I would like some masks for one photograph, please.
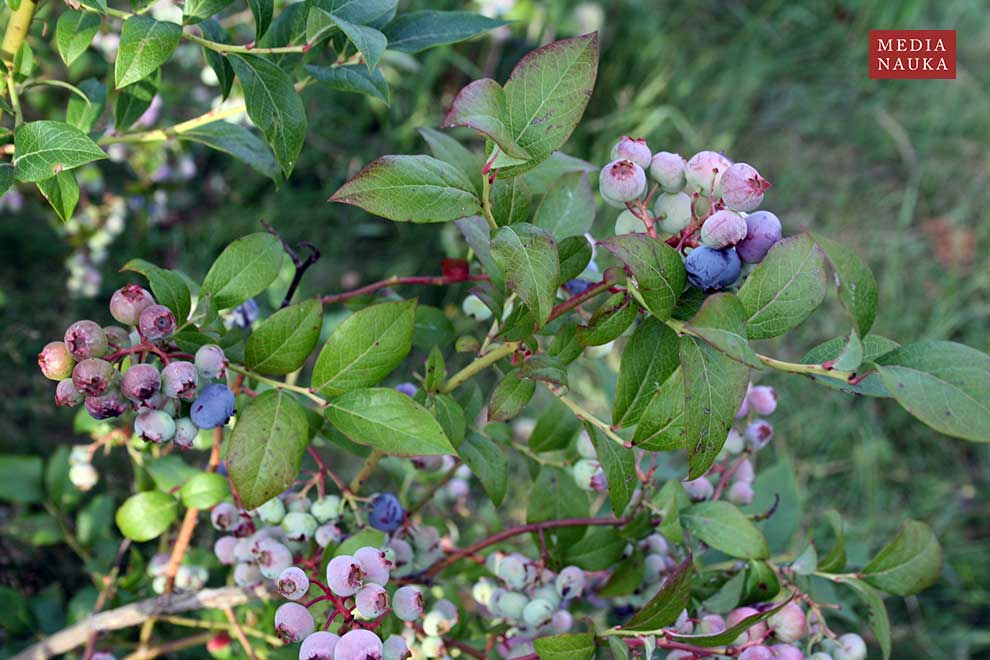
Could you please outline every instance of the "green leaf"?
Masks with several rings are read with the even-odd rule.
[[[426,350],[431,349],[435,346],[447,346],[455,340],[455,334],[452,324],[443,311],[437,308],[420,304],[416,306],[414,327],[412,341],[413,346]]]
[[[176,272],[161,268],[141,259],[135,259],[126,263],[120,270],[137,272],[143,275],[148,279],[152,292],[159,303],[171,309],[178,319],[183,321],[187,319],[191,308],[191,296],[188,286],[184,277]]]
[[[520,177],[515,177],[508,179],[497,179],[492,186],[491,198],[492,214],[498,226],[502,226],[526,222],[529,220],[532,195],[528,187]]]
[[[7,192],[13,184],[15,180],[15,168],[10,163],[0,163],[0,195],[1,195]]]
[[[323,396],[334,396],[349,391],[377,384],[403,361],[411,349],[416,313],[416,301],[400,301],[379,304],[364,309],[347,318],[335,328],[319,355],[312,374],[311,387]]]
[[[586,423],[585,428],[595,448],[599,460],[608,482],[608,490],[613,512],[616,517],[622,517],[639,483],[633,451],[619,444],[591,425]]]
[[[543,464],[529,492],[527,514],[527,522],[533,522],[584,517],[588,515],[589,509],[588,494],[579,488],[570,473],[559,467]],[[573,545],[585,534],[586,527],[564,527],[556,529],[548,529],[545,533],[547,537],[555,538],[560,545],[565,547]]]
[[[598,307],[586,324],[577,328],[577,341],[584,346],[598,346],[606,344],[618,338],[631,326],[638,316],[639,308],[625,292],[618,292],[607,299]]]
[[[551,185],[566,173],[582,171],[590,174],[599,172],[600,168],[588,162],[555,150],[547,159],[532,169],[522,174],[522,179],[534,194],[542,194],[548,191]]]
[[[636,428],[633,439],[633,445],[652,451],[669,451],[686,447],[686,438],[683,425],[684,419],[685,394],[682,372],[679,368],[665,380],[644,409]]]
[[[282,390],[269,390],[255,397],[238,416],[236,425],[230,436],[227,463],[230,477],[245,508],[252,509],[261,505],[291,486],[298,476],[302,457],[308,443],[308,424],[304,408],[287,392]]]
[[[587,268],[592,258],[593,252],[590,242],[583,236],[574,236],[563,239],[558,245],[558,249],[560,264],[560,271],[557,284],[563,284],[580,276]]]
[[[752,502],[743,508],[744,513],[751,515],[765,514],[772,507],[776,507],[770,517],[757,523],[767,539],[772,552],[777,553],[792,550],[793,535],[798,531],[802,518],[802,494],[796,479],[797,470],[794,464],[786,455],[782,455],[775,464],[760,470],[752,486],[756,494]]]
[[[30,546],[41,547],[64,542],[64,535],[56,519],[50,514],[46,512],[40,512],[32,513],[24,511],[14,517],[0,528],[5,537],[17,540]]]
[[[538,638],[534,640],[534,646],[540,660],[592,660],[595,655],[595,637],[592,632],[586,633],[571,633]]]
[[[434,345],[429,354],[425,366],[423,385],[427,392],[431,394],[436,394],[440,389],[446,379],[446,362],[440,349]]]
[[[609,649],[613,656],[613,660],[629,660],[629,649],[626,643],[619,637],[612,636],[607,638]]]
[[[685,326],[689,331],[726,355],[744,364],[759,369],[763,369],[763,364],[747,340],[746,313],[737,297],[730,293],[718,293],[707,297],[701,308]]]
[[[563,175],[547,192],[536,211],[533,224],[549,232],[555,239],[560,240],[572,236],[581,236],[590,230],[594,220],[595,204],[588,174],[580,171]]]
[[[213,49],[204,47],[203,51],[206,61],[216,75],[221,91],[221,98],[225,99],[229,96],[235,76],[232,68],[227,58]],[[200,22],[200,29],[206,38],[218,43],[230,44],[230,37],[216,19],[208,19]],[[180,139],[183,134],[179,134]]]
[[[334,193],[330,201],[358,206],[368,212],[398,222],[431,223],[454,220],[478,213],[481,209],[474,185],[468,177],[455,167],[445,162],[428,156],[384,156],[369,164]]]
[[[332,89],[345,92],[362,94],[379,99],[387,104],[391,101],[388,83],[379,69],[369,72],[366,66],[358,64],[351,65],[333,66],[305,65],[305,69],[314,79]]]
[[[737,506],[725,501],[707,501],[693,505],[680,513],[680,519],[685,528],[694,534],[697,538],[711,547],[721,551],[730,556],[749,559],[765,559],[769,557],[769,548],[766,540],[762,533]]]
[[[682,336],[680,340],[680,356],[685,388],[684,429],[689,456],[689,479],[695,479],[704,475],[715,461],[723,446],[730,428],[746,394],[749,381],[749,367],[724,355],[700,340],[689,336]]]
[[[362,547],[382,548],[387,543],[387,537],[383,532],[372,529],[364,529],[349,537],[334,549],[333,556],[336,556],[352,554]]]
[[[765,339],[781,335],[803,322],[823,301],[827,288],[823,251],[807,233],[785,238],[773,246],[765,258],[748,277],[737,294],[747,314],[748,338],[753,339]]]
[[[233,0],[187,0],[183,6],[183,24],[190,25],[200,23],[218,14],[232,4]]]
[[[835,274],[835,282],[840,300],[854,321],[860,336],[866,336],[872,327],[876,316],[878,304],[878,287],[874,276],[864,261],[853,251],[841,244],[817,234],[812,234],[813,239],[824,252]]]
[[[96,10],[101,15],[106,15],[108,12],[108,8],[106,0],[81,0],[80,5]]]
[[[869,396],[888,398],[892,396],[882,380],[878,372],[869,372],[864,379],[855,385],[851,385],[841,380],[826,377],[812,376],[811,379],[825,386],[845,392]],[[800,361],[804,364],[823,364],[831,360],[836,360],[842,353],[848,343],[848,338],[839,337],[823,343],[810,350]],[[863,353],[862,362],[869,362],[899,347],[897,342],[878,335],[869,335],[861,339],[863,347]]]
[[[141,80],[154,72],[168,60],[178,45],[182,32],[182,27],[172,22],[159,21],[147,15],[132,15],[123,22],[120,35],[120,44],[117,55],[114,72],[115,88],[120,89]]]
[[[589,571],[600,571],[612,568],[621,557],[628,542],[610,526],[592,526],[581,539],[565,548],[563,561]]]
[[[508,459],[502,449],[495,443],[484,436],[477,433],[470,433],[458,447],[458,452],[464,462],[479,480],[492,503],[497,507],[502,503],[508,489],[509,473]]]
[[[23,124],[15,130],[15,149],[14,164],[18,181],[35,182],[51,178],[59,172],[70,170],[93,161],[108,158],[102,149],[90,138],[76,127],[59,121],[42,120]]]
[[[808,543],[804,550],[799,553],[791,564],[791,568],[796,575],[807,576],[814,574],[818,569],[818,553],[813,543]]]
[[[567,368],[565,363],[559,359],[545,354],[537,354],[526,359],[520,368],[520,373],[523,378],[545,382],[558,387],[568,387]]]
[[[532,380],[521,378],[518,369],[512,369],[499,382],[492,393],[488,408],[488,420],[492,422],[503,422],[513,418],[527,405],[535,392],[536,382]]]
[[[944,434],[978,442],[990,442],[990,356],[967,346],[949,341],[924,341],[901,347],[877,358],[874,362],[882,382],[902,407],[930,427]]]
[[[634,331],[623,352],[616,386],[613,410],[613,423],[620,428],[634,425],[640,420],[646,408],[663,385],[678,367],[678,339],[676,333],[662,322],[654,318],[646,318]]]
[[[552,451],[562,449],[568,446],[580,427],[580,422],[563,403],[554,397],[545,407],[539,417],[529,439],[529,446],[533,451],[538,452]]]
[[[185,507],[199,509],[207,509],[224,500],[230,493],[229,487],[226,478],[220,474],[209,472],[202,472],[187,481],[180,490],[181,499]]]
[[[53,177],[37,182],[39,190],[49,203],[63,222],[70,220],[78,203],[80,192],[79,187],[73,172],[63,171]]]
[[[849,577],[841,577],[837,581],[848,586],[857,593],[867,606],[870,626],[881,648],[883,659],[888,660],[891,654],[891,626],[885,605],[879,592],[864,581]]]
[[[68,67],[85,52],[100,28],[101,20],[100,15],[89,12],[68,10],[61,14],[56,22],[55,40],[59,54]]]
[[[465,127],[471,128],[490,138],[506,155],[525,162],[531,155],[514,141],[512,128],[508,125],[509,117],[505,91],[496,81],[487,78],[474,81],[462,89],[454,100],[441,125],[442,128]]]
[[[363,56],[369,72],[374,71],[387,46],[387,39],[383,33],[373,28],[348,21],[336,14],[330,14],[331,19],[340,29],[348,39]]]
[[[66,122],[84,132],[89,132],[102,114],[106,104],[107,92],[106,87],[98,80],[90,78],[80,82],[79,87],[88,99],[89,103],[84,102],[81,98],[75,95],[69,98],[66,111]]]
[[[490,18],[466,11],[439,11],[428,10],[404,13],[388,24],[385,30],[390,50],[413,54],[437,46],[461,42],[505,24],[505,21]]]
[[[655,528],[665,537],[675,543],[683,543],[683,530],[680,520],[680,510],[690,505],[691,501],[681,482],[674,479],[669,479],[653,499],[654,503],[662,516],[661,524]]]
[[[676,622],[681,613],[689,604],[691,592],[691,581],[694,572],[692,559],[690,555],[667,575],[660,589],[640,611],[635,614],[623,628],[627,630],[650,632],[655,633]]]
[[[603,598],[611,598],[630,595],[640,588],[643,581],[643,554],[635,552],[628,557],[620,561],[615,567],[608,579],[602,587],[596,590],[597,595]]]
[[[291,174],[303,144],[307,130],[307,122],[304,105],[290,78],[282,69],[262,57],[251,55],[229,54],[228,59],[243,88],[247,113],[252,122],[259,128],[272,148],[285,177]]]
[[[265,176],[277,182],[279,174],[278,166],[268,146],[252,132],[241,125],[223,121],[216,121],[178,134],[179,139],[203,144],[211,148],[228,154],[244,162]]]
[[[255,41],[260,40],[266,33],[272,21],[274,9],[274,0],[246,0],[256,24],[256,32]]]
[[[176,491],[189,479],[199,473],[197,469],[187,463],[178,454],[168,454],[152,460],[145,462],[144,466],[157,489],[166,493],[172,493]]]
[[[827,363],[832,368],[843,371],[855,371],[863,363],[864,348],[856,329],[852,328],[845,344],[840,353],[832,360]]]
[[[283,259],[283,250],[281,242],[278,238],[267,232],[257,232],[243,237],[234,241],[227,246],[212,265],[203,282],[200,294],[211,296],[218,309],[223,309],[235,307],[265,290],[275,279],[280,271]]]
[[[750,560],[749,565],[744,573],[745,578],[743,593],[740,604],[745,605],[771,601],[780,591],[780,582],[769,562],[763,561]]]
[[[542,327],[546,322],[554,306],[559,270],[557,247],[553,237],[545,231],[532,225],[522,223],[516,225],[499,228],[491,242],[492,257],[505,275],[508,287],[517,294],[535,316],[538,326]]]
[[[115,127],[119,130],[125,130],[131,127],[145,112],[150,106],[159,89],[161,77],[160,70],[130,86],[118,91],[114,103],[114,117]]]
[[[115,521],[123,536],[135,541],[142,542],[156,538],[166,531],[177,516],[178,506],[176,499],[170,495],[159,491],[146,491],[130,496],[116,512]]]
[[[416,455],[441,455],[454,454],[455,450],[441,426],[428,410],[408,396],[390,388],[368,388],[349,391],[330,401],[325,410],[325,414],[329,422],[352,441],[380,449],[391,455],[411,456]]]
[[[312,352],[319,340],[323,318],[321,302],[317,299],[310,299],[279,310],[256,326],[248,340],[245,348],[244,359],[245,364],[250,370],[269,375],[282,375],[290,373],[300,368]]]
[[[476,192],[481,193],[481,179],[480,172],[484,164],[484,160],[481,154],[471,151],[451,136],[431,128],[421,127],[417,130],[429,146],[434,157],[455,167],[474,183]],[[500,182],[497,181],[492,193],[494,206],[495,200],[498,196],[497,191]]]
[[[859,576],[872,586],[894,595],[905,596],[914,595],[929,587],[936,582],[941,572],[943,561],[943,554],[941,546],[936,536],[928,526],[918,521],[906,520],[896,538],[892,540],[859,572]]]
[[[490,229],[485,219],[479,216],[471,216],[456,220],[454,224],[458,227],[468,244],[474,251],[477,259],[491,279],[492,285],[499,290],[504,290],[504,280],[501,270],[491,255],[490,234]]]
[[[733,626],[720,633],[705,635],[686,635],[669,632],[668,637],[672,640],[679,642],[707,648],[712,648],[731,645],[741,635],[755,625],[770,618],[793,600],[793,596],[777,603],[774,607],[746,617]]]
[[[446,436],[453,446],[458,450],[464,439],[467,428],[467,422],[464,410],[458,402],[449,394],[439,394],[428,400],[429,408],[443,429]]]
[[[577,323],[574,321],[568,321],[559,327],[547,349],[547,355],[558,358],[565,365],[569,364],[578,358],[583,352],[584,348],[577,340]]]
[[[37,456],[7,455],[0,456],[0,501],[13,502],[24,504],[41,502],[44,496],[42,486],[43,463],[41,457]]]
[[[835,536],[835,542],[826,557],[818,563],[818,569],[823,572],[828,573],[835,573],[840,572],[845,568],[847,559],[844,544],[844,528],[841,516],[837,511],[833,510],[825,511],[825,516],[832,528]]]
[[[627,234],[608,238],[600,244],[625,264],[635,281],[634,285],[645,307],[661,321],[670,318],[678,298],[686,285],[686,273],[682,259],[677,251],[660,240],[644,234]]]

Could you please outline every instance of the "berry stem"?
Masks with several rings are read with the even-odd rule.
[[[323,296],[320,301],[325,305],[342,302],[352,298],[370,294],[383,288],[401,285],[420,285],[443,286],[466,282],[489,281],[488,275],[469,275],[465,277],[443,276],[413,276],[401,277],[395,276],[378,281],[350,291]]]
[[[483,173],[482,180],[483,186],[482,190],[481,205],[482,211],[487,222],[491,230],[498,230],[498,225],[493,216],[490,199],[491,190],[494,179],[487,171]],[[490,162],[486,167],[490,168]]]
[[[407,522],[416,513],[432,500],[434,496],[439,490],[453,479],[460,465],[460,461],[456,461],[454,465],[446,472],[440,480],[430,486],[426,494],[420,499],[418,503],[411,507],[407,512]]]
[[[268,385],[276,389],[281,389],[298,393],[310,399],[322,407],[326,407],[328,403],[326,400],[316,394],[309,388],[294,385],[266,377],[234,364],[229,364],[227,368],[232,371]]]
[[[742,453],[731,467],[728,466],[728,457],[726,460],[725,466],[718,484],[711,498],[714,501],[719,499],[729,480],[732,476],[739,468],[744,460],[748,458],[750,453],[749,449],[745,449]]]
[[[349,488],[351,492],[356,494],[360,489],[366,480],[368,479],[380,460],[385,456],[385,452],[376,448],[366,459],[362,467],[349,484]]]
[[[519,342],[509,342],[494,348],[487,353],[477,358],[447,380],[440,388],[441,393],[447,394],[455,390],[476,375],[502,359],[511,355],[516,351],[520,344]]]

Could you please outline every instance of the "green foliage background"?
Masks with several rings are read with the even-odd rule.
[[[310,240],[324,255],[304,281],[302,294],[339,291],[354,272],[365,283],[391,274],[437,273],[456,229],[385,222],[355,208],[328,204],[325,199],[357,168],[381,153],[424,152],[416,127],[437,127],[452,96],[469,80],[485,75],[503,81],[520,55],[552,39],[602,28],[602,69],[585,120],[567,146],[567,152],[603,164],[613,143],[622,133],[647,138],[652,148],[689,154],[710,147],[756,165],[774,184],[766,200],[790,234],[807,227],[855,247],[874,269],[882,290],[876,333],[902,340],[948,338],[990,351],[990,271],[986,257],[990,232],[990,67],[990,15],[979,0],[842,0],[722,2],[520,0],[509,16],[516,20],[506,41],[487,40],[422,53],[417,70],[392,76],[392,105],[315,88],[304,93],[311,130],[294,175],[280,190],[245,166],[214,152],[196,151],[198,171],[223,177],[230,192],[212,193],[201,178],[165,189],[171,210],[165,223],[151,226],[140,213],[128,215],[126,232],[114,242],[97,299],[71,299],[65,291],[62,264],[71,247],[55,235],[55,218],[42,198],[31,194],[22,212],[0,218],[0,447],[3,452],[49,455],[57,445],[71,442],[72,412],[52,407],[51,384],[38,375],[34,355],[76,318],[105,319],[108,294],[129,278],[115,270],[135,256],[201,276],[223,245],[269,221],[291,240]],[[990,498],[990,452],[984,447],[940,436],[885,402],[832,395],[809,383],[777,377],[780,399],[774,451],[796,462],[807,525],[825,527],[822,511],[836,507],[850,526],[847,543],[852,563],[865,561],[907,516],[930,522],[946,548],[946,566],[939,584],[917,597],[890,600],[895,656],[907,658],[977,657],[990,651],[990,635],[985,626],[990,606]],[[959,30],[958,75],[955,81],[870,81],[866,67],[869,28],[951,27]],[[69,592],[82,585],[67,551],[57,545],[34,552],[8,537],[0,539],[0,583],[32,594],[59,579]],[[841,314],[822,312],[767,352],[794,360],[820,341],[845,333]],[[192,61],[168,75],[162,125],[197,114],[182,85],[198,77],[200,62]],[[106,166],[115,191],[149,200],[154,190],[121,164]],[[423,291],[430,304],[457,304],[463,292]],[[417,1],[403,8],[463,8],[464,3]],[[588,374],[574,385],[585,392],[602,385],[597,374]],[[617,211],[599,208],[598,227],[610,227]]]

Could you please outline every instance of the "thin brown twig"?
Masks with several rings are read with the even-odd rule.
[[[352,298],[370,294],[386,287],[402,285],[421,285],[442,286],[466,282],[489,281],[489,276],[480,274],[470,275],[464,276],[425,276],[393,277],[378,281],[350,291],[323,296],[320,301],[326,305],[345,301]]]
[[[230,623],[238,641],[250,660],[258,660],[253,649],[234,613],[232,607],[228,606],[223,608],[224,613]]]

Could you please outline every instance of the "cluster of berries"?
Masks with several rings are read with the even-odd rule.
[[[728,288],[740,278],[743,264],[759,264],[773,245],[783,237],[779,218],[767,211],[757,211],[770,184],[750,164],[733,162],[722,154],[711,151],[701,151],[687,160],[678,154],[664,151],[653,154],[645,140],[623,137],[612,149],[613,161],[602,168],[599,179],[600,191],[607,204],[625,209],[616,220],[615,234],[639,232],[664,233],[671,245],[686,251],[685,265],[690,283],[706,292]],[[648,191],[647,171],[657,185]],[[648,205],[655,193],[652,212]]]
[[[638,586],[628,595],[613,598],[611,602],[618,612],[626,616],[643,608],[659,591],[665,579],[677,566],[679,562],[666,538],[661,533],[654,533],[639,541],[638,547],[643,556],[642,565],[642,577]],[[597,575],[590,583],[590,587],[597,589],[607,584],[610,574]],[[634,548],[630,545],[626,549],[624,557],[632,556]],[[683,626],[685,621],[680,621],[678,625]]]
[[[738,456],[734,463],[729,460],[716,462],[708,474],[691,481],[684,482],[684,486],[692,500],[701,501],[711,498],[716,490],[715,481],[727,486],[726,496],[729,501],[741,506],[750,504],[754,497],[753,483],[755,479],[754,466],[750,458],[755,452],[766,447],[773,438],[775,428],[761,416],[771,415],[777,409],[777,393],[771,386],[750,386],[736,417],[737,424],[731,428],[723,448],[725,457]]]
[[[193,564],[187,558],[177,569],[174,582],[174,589],[178,591],[193,592],[198,591],[206,585],[209,577],[208,569],[204,566]],[[160,553],[154,555],[149,562],[147,569],[148,576],[152,578],[152,590],[159,595],[165,593],[166,579],[166,571],[170,558],[169,553]]]
[[[227,360],[222,349],[212,344],[199,347],[194,356],[181,353],[168,342],[177,328],[176,318],[168,307],[156,303],[151,293],[137,285],[128,285],[113,293],[109,304],[111,316],[121,325],[102,326],[91,320],[76,321],[66,330],[63,340],[48,343],[38,355],[38,366],[47,378],[58,381],[55,398],[57,405],[73,407],[82,403],[92,418],[99,420],[120,416],[131,410],[137,411],[133,431],[144,440],[157,444],[172,441],[181,448],[189,448],[200,429],[222,427],[234,413],[234,395],[225,383],[211,381],[225,378]]]
[[[575,566],[564,567],[558,573],[545,568],[542,563],[534,561],[519,553],[506,554],[497,551],[486,558],[486,567],[500,582],[483,578],[474,585],[472,595],[477,604],[484,608],[488,616],[502,620],[507,628],[497,649],[504,658],[533,654],[533,640],[538,637],[565,633],[573,626],[573,617],[567,608],[570,602],[584,593],[586,585],[586,576],[583,570]]]

